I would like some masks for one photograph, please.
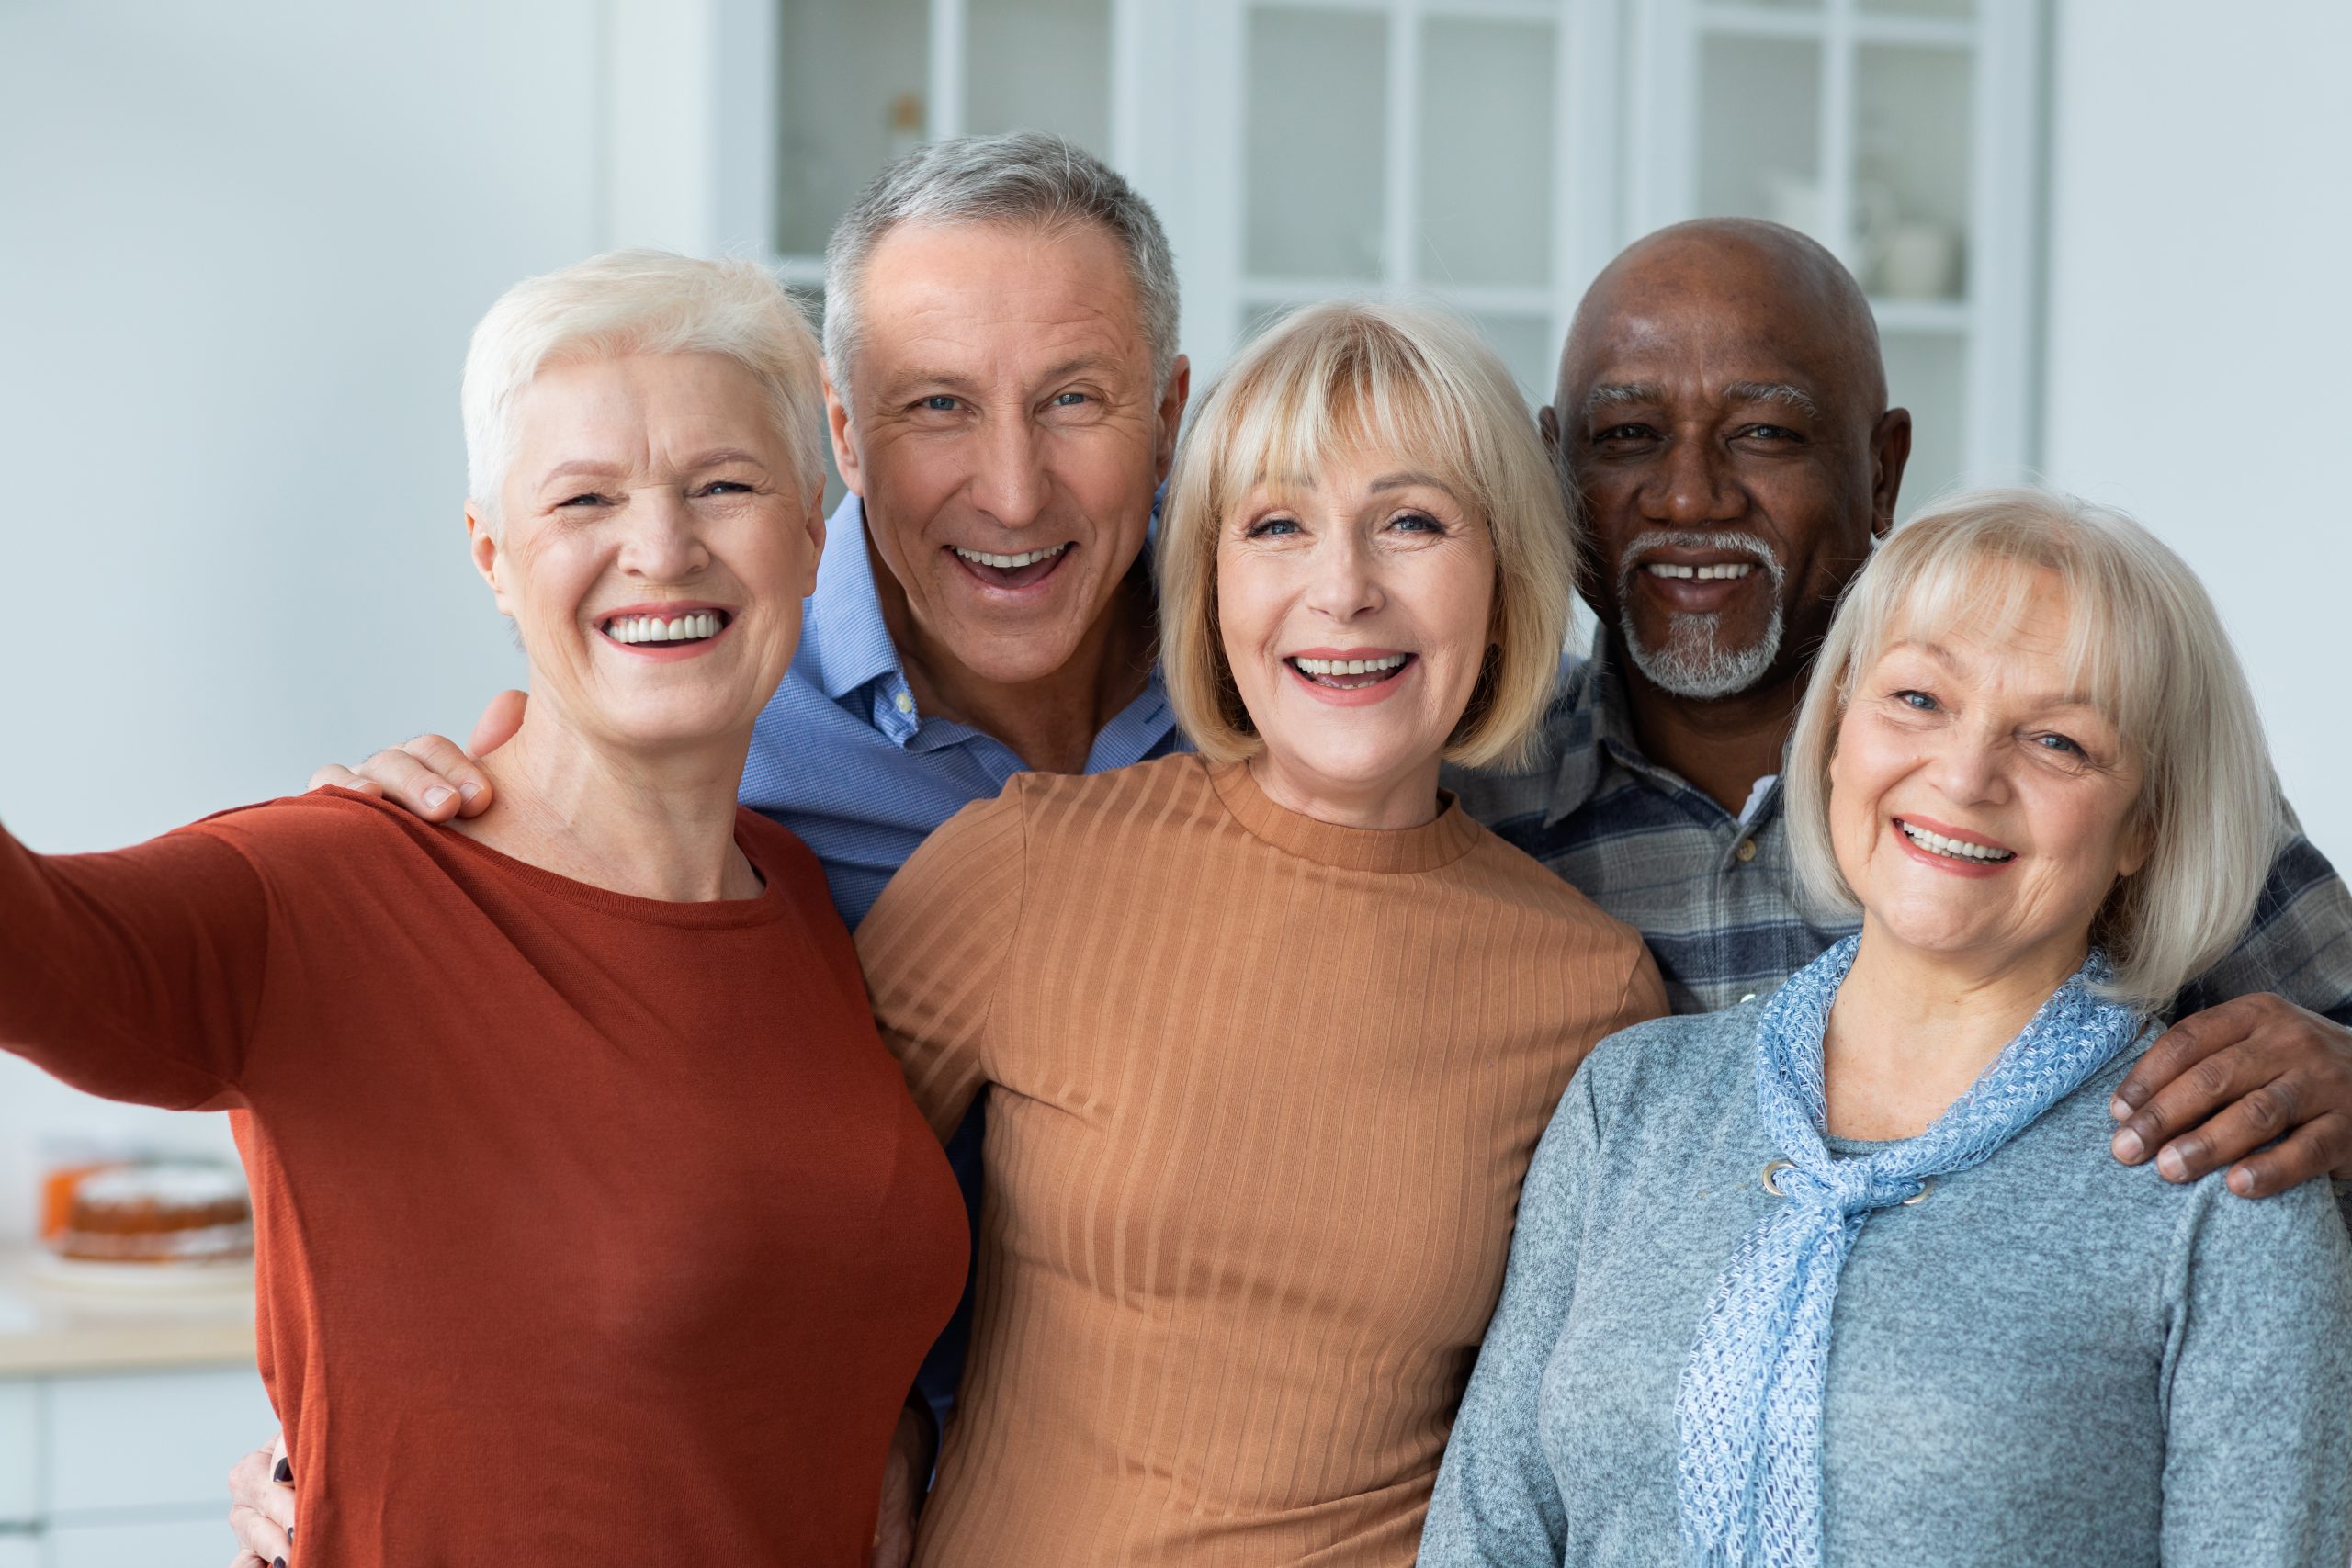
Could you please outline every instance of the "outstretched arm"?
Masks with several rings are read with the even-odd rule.
[[[103,1097],[178,1109],[219,1109],[233,1103],[266,962],[270,907],[259,874],[238,850],[199,827],[111,854],[38,856],[0,829],[0,1043],[74,1087]]]

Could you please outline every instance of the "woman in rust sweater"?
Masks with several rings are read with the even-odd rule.
[[[814,342],[778,285],[756,267],[625,252],[518,285],[477,329],[464,379],[473,558],[529,656],[535,696],[521,735],[488,760],[503,810],[443,828],[340,790],[229,812],[119,854],[39,857],[0,833],[0,1043],[87,1091],[167,1107],[229,1110],[256,1197],[260,1362],[293,1454],[304,1556],[334,1565],[695,1562],[864,1565],[886,1460],[917,1364],[958,1295],[965,1222],[946,1164],[873,1030],[854,955],[810,852],[734,800],[753,721],[791,658],[821,541],[820,405]]]
[[[1661,982],[1638,937],[1473,821],[1438,788],[1442,759],[1487,763],[1520,751],[1547,703],[1564,640],[1574,553],[1556,481],[1507,371],[1465,326],[1400,307],[1338,305],[1303,310],[1245,351],[1204,404],[1178,459],[1159,539],[1164,664],[1171,700],[1201,751],[1091,777],[1028,775],[948,822],[905,864],[858,932],[877,1017],[933,1125],[952,1130],[983,1084],[990,1090],[973,1348],[917,1553],[932,1568],[1083,1564],[1399,1568],[1410,1562],[1450,1426],[1502,1281],[1521,1175],[1570,1074],[1602,1035],[1666,1011]]]

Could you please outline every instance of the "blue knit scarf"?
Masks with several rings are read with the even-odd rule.
[[[1821,1416],[1838,1277],[1856,1237],[1872,1212],[1924,1196],[1936,1178],[1976,1167],[2129,1046],[2142,1031],[2134,1010],[2098,999],[2088,988],[2109,973],[2095,951],[1972,1086],[1924,1134],[1860,1158],[1836,1158],[1825,1148],[1824,1029],[1837,991],[1853,964],[1860,938],[1844,940],[1792,978],[1761,1010],[1757,1086],[1763,1125],[1786,1161],[1770,1178],[1783,1198],[1743,1237],[1712,1295],[1677,1397],[1679,1496],[1685,1563],[1711,1568],[1811,1568],[1821,1562]]]

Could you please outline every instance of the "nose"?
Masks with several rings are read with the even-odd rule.
[[[1045,510],[1050,488],[1039,433],[1030,420],[1019,418],[988,420],[981,434],[978,469],[972,480],[972,502],[982,513],[1007,528],[1017,529],[1036,522]]]
[[[1641,494],[1644,514],[1652,521],[1691,529],[1737,519],[1746,510],[1745,496],[1732,478],[1727,457],[1712,438],[1680,434],[1668,442]]]
[[[707,569],[711,559],[685,499],[674,490],[655,487],[634,494],[625,518],[626,532],[619,556],[619,570],[631,576],[654,582],[673,583],[687,581]]]
[[[2003,770],[2006,752],[2001,738],[1979,733],[1966,727],[1954,727],[1939,738],[1928,769],[1928,782],[1956,806],[1998,804],[2006,793],[2006,777]]]
[[[1379,609],[1385,601],[1375,566],[1361,539],[1345,531],[1315,549],[1308,570],[1310,576],[1304,600],[1307,609],[1341,624]]]

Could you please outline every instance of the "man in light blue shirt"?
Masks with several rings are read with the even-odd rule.
[[[833,513],[815,594],[806,603],[800,649],[782,685],[759,719],[741,786],[742,802],[786,825],[818,853],[842,919],[854,929],[895,871],[933,830],[969,802],[993,797],[1025,763],[1004,740],[956,718],[922,711],[884,617],[859,495],[849,494]],[[1161,755],[1181,744],[1155,669],[1138,694],[1097,732],[1082,771],[1094,773]]]

